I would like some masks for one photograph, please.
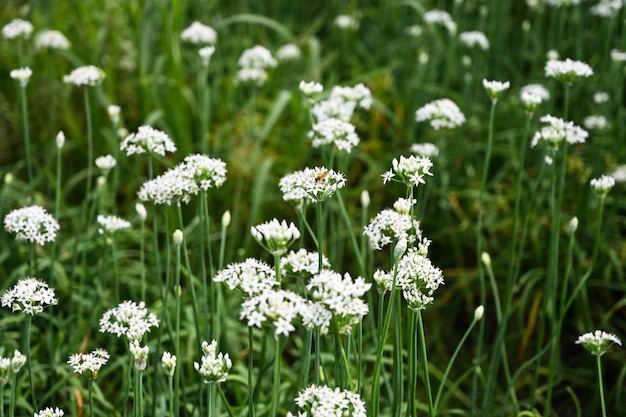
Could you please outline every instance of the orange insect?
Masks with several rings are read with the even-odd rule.
[[[318,173],[315,178],[315,181],[318,182],[324,182],[329,173],[329,171],[325,171]]]

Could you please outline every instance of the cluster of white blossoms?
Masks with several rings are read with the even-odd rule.
[[[35,38],[35,48],[38,49],[65,50],[69,49],[71,45],[67,38],[66,38],[62,32],[55,30],[46,30],[39,32]]]
[[[334,118],[324,120],[313,125],[312,130],[307,134],[312,140],[312,146],[315,148],[325,145],[334,144],[338,150],[350,153],[353,147],[357,146],[360,140],[356,132],[355,126],[348,122],[345,122],[339,119]]]
[[[571,144],[584,143],[588,136],[588,132],[573,123],[551,115],[541,116],[540,121],[546,124],[537,132],[536,132],[531,141],[531,147],[535,147],[539,142],[544,142],[553,148],[557,148],[564,142]]]
[[[622,345],[621,340],[614,334],[608,333],[597,329],[596,331],[583,334],[576,340],[575,344],[580,344],[592,354],[596,356],[600,356],[604,354],[612,344]]]
[[[199,49],[198,53],[201,59],[203,67],[208,67],[210,63],[210,61],[212,57],[215,52],[215,47],[213,46],[206,46]]]
[[[106,176],[116,165],[116,161],[114,157],[112,155],[108,154],[108,155],[101,156],[96,158],[95,160],[95,164],[102,172],[102,174]]]
[[[169,378],[173,377],[175,372],[177,361],[177,357],[169,352],[165,350],[162,355],[161,362],[164,372]]]
[[[613,170],[613,172],[611,172],[610,176],[614,178],[616,182],[622,183],[626,182],[626,165],[620,165]]]
[[[483,78],[482,84],[490,98],[495,101],[507,90],[509,89],[510,85],[509,81],[504,82],[496,81],[490,81]]]
[[[16,374],[19,372],[26,362],[27,358],[19,350],[15,349],[14,353],[12,358],[7,358],[0,356],[0,386],[6,385],[10,379],[11,373]]]
[[[144,125],[139,127],[137,132],[129,135],[121,142],[120,149],[128,155],[148,153],[164,156],[166,152],[174,153],[177,149],[173,141],[166,133],[152,127]]]
[[[147,366],[147,360],[149,352],[149,347],[146,345],[141,347],[139,340],[131,340],[129,346],[130,353],[133,357],[135,369],[138,371],[144,371]]]
[[[623,0],[600,0],[599,2],[590,8],[590,13],[601,17],[608,18],[616,17],[618,15],[624,4]]]
[[[29,67],[25,67],[23,68],[15,69],[10,72],[10,77],[13,79],[17,80],[22,88],[26,86],[28,83],[32,75],[32,71]]]
[[[280,264],[281,274],[291,274],[300,276],[303,275],[310,275],[318,273],[320,271],[319,262],[319,256],[318,252],[310,252],[303,248],[300,248],[297,252],[291,251],[285,256],[281,257]],[[322,256],[322,268],[326,269],[330,268],[330,261],[324,256]]]
[[[15,19],[2,27],[2,34],[4,38],[9,39],[15,39],[20,38],[29,39],[34,29],[33,25],[29,22],[22,19]]]
[[[330,313],[332,323],[341,334],[346,334],[350,332],[353,325],[358,325],[369,311],[368,305],[362,299],[365,293],[371,288],[371,284],[365,282],[363,278],[357,277],[354,281],[348,273],[342,275],[336,272],[329,270],[323,270],[311,277],[306,287],[311,300],[319,304]],[[330,326],[326,325],[319,329],[322,334]],[[306,328],[308,321],[303,312],[303,323]],[[314,309],[315,315],[318,315],[319,309]]]
[[[100,226],[99,233],[102,234],[112,234],[117,231],[130,228],[131,227],[131,223],[119,217],[112,215],[97,215],[97,222]]]
[[[70,74],[63,77],[63,81],[66,83],[81,87],[94,86],[101,84],[105,77],[105,74],[103,70],[95,66],[90,65],[79,67],[73,70]]]
[[[249,258],[242,262],[230,264],[225,268],[217,273],[213,280],[216,282],[223,282],[231,290],[238,289],[248,296],[253,296],[280,285],[276,278],[275,270],[264,262],[253,258]]]
[[[335,27],[345,30],[357,30],[359,27],[359,21],[356,17],[348,15],[338,15],[335,19],[333,23]]]
[[[300,296],[294,292],[288,290],[274,289],[267,289],[261,293],[247,299],[242,303],[240,315],[240,319],[246,321],[249,327],[255,326],[261,329],[264,325],[269,324],[274,328],[274,334],[276,338],[280,335],[288,336],[291,332],[295,331],[295,327],[293,323],[300,315],[305,300]]]
[[[34,417],[60,417],[64,416],[64,412],[61,408],[57,408],[48,407],[36,413],[35,412]]]
[[[204,340],[201,347],[203,354],[201,359],[201,363],[194,362],[194,368],[199,373],[202,378],[204,383],[221,383],[226,381],[229,372],[232,366],[232,362],[228,353],[217,352],[217,341],[212,339],[211,344]]]
[[[74,372],[84,375],[88,378],[93,380],[97,379],[100,370],[108,361],[110,357],[109,353],[103,349],[97,349],[89,353],[80,353],[72,354],[67,362],[74,370]]]
[[[409,187],[416,187],[420,184],[425,184],[424,176],[432,176],[430,170],[433,166],[432,161],[428,157],[417,155],[412,155],[408,157],[400,156],[400,159],[394,158],[392,162],[392,168],[383,174],[382,175],[384,184],[392,180],[403,183]]]
[[[340,417],[366,417],[367,414],[364,401],[356,393],[338,388],[333,389],[327,386],[311,385],[301,391],[295,399],[296,404],[302,411],[298,412],[297,416],[288,411],[286,417],[326,417],[331,416]]]
[[[270,221],[256,226],[251,227],[251,234],[257,242],[274,256],[282,256],[291,244],[300,237],[300,232],[296,226],[292,223],[288,224],[284,219],[281,223],[275,218]]]
[[[252,48],[244,50],[238,61],[239,70],[236,75],[236,82],[253,83],[257,85],[263,85],[268,78],[267,69],[277,67],[277,62],[268,49],[260,45],[257,45]]]
[[[564,82],[572,82],[584,77],[587,78],[593,75],[593,71],[589,65],[583,62],[574,60],[568,58],[564,60],[548,60],[544,69],[546,77],[551,77]]]
[[[126,336],[129,342],[140,341],[145,333],[150,331],[151,327],[158,327],[159,324],[156,315],[148,312],[143,301],[138,304],[129,300],[125,300],[116,307],[105,312],[99,323],[101,333],[111,333],[119,337],[123,335]]]
[[[18,281],[12,288],[8,290],[2,295],[1,300],[2,306],[11,308],[12,312],[20,311],[31,316],[42,312],[45,306],[50,305],[55,305],[59,302],[55,297],[54,289],[49,288],[48,284],[34,277],[28,277]]]
[[[612,62],[626,62],[626,52],[621,51],[616,49],[612,49],[610,52]]]
[[[449,128],[449,129],[461,126],[465,123],[465,117],[457,105],[449,99],[445,98],[428,103],[416,111],[416,121],[419,122],[429,121],[431,126],[435,129],[438,130],[442,128]]]
[[[419,225],[419,221],[412,218],[409,211],[405,211],[405,199],[401,199],[400,204],[394,204],[394,209],[385,209],[379,212],[368,224],[364,229],[363,233],[368,239],[370,247],[376,250],[380,250],[387,245],[398,241],[403,238],[409,243],[422,240],[422,232]]]
[[[410,146],[410,152],[411,152],[424,157],[431,158],[435,157],[439,155],[439,148],[435,145],[431,143],[417,143]]]
[[[317,82],[313,81],[309,82],[302,80],[299,84],[299,88],[302,93],[306,96],[313,96],[313,95],[321,93],[323,90],[323,85]]]
[[[443,10],[434,9],[426,12],[423,15],[423,19],[426,24],[433,25],[443,25],[447,29],[450,34],[455,34],[457,30],[457,24],[453,20],[449,13]]]
[[[31,243],[35,242],[43,246],[48,242],[53,242],[56,237],[56,233],[59,229],[59,224],[45,209],[36,205],[34,205],[10,211],[4,219],[4,227],[7,232],[15,234],[17,240],[24,240]]]
[[[279,180],[279,185],[285,201],[295,201],[298,206],[306,201],[313,202],[320,202],[332,196],[338,190],[345,187],[346,181],[345,177],[342,173],[323,167],[317,167],[313,168],[308,168],[288,174]]]
[[[605,197],[614,186],[616,181],[613,176],[605,175],[600,176],[602,177],[592,179],[590,182],[591,186],[600,197]]]
[[[217,41],[217,32],[212,28],[197,21],[194,21],[192,24],[181,32],[181,39],[182,41],[197,45],[214,45]]]
[[[585,127],[590,130],[594,130],[603,131],[608,130],[611,126],[609,122],[605,116],[601,115],[590,115],[584,118],[583,123]]]
[[[292,43],[288,43],[280,47],[276,52],[276,59],[280,62],[295,60],[299,59],[301,56],[301,52],[297,45]]]
[[[593,94],[593,100],[595,104],[601,104],[605,103],[609,101],[610,97],[609,93],[602,91],[600,91]]]
[[[489,42],[487,38],[483,32],[477,31],[469,31],[465,32],[460,32],[459,37],[460,42],[469,47],[473,47],[477,46],[484,50],[488,50],[490,46]]]
[[[139,200],[150,201],[158,205],[164,204],[168,205],[184,203],[188,203],[192,197],[203,191],[221,186],[226,181],[226,165],[222,160],[198,154],[193,154],[186,157],[183,162],[159,176],[143,183],[138,193]]]
[[[410,309],[416,312],[425,309],[427,305],[432,303],[434,299],[432,296],[434,292],[439,286],[444,284],[443,272],[439,268],[435,267],[427,257],[423,255],[421,250],[417,248],[410,248],[398,261],[395,280],[395,289],[400,289]],[[394,270],[387,272],[378,269],[374,274],[374,280],[381,292],[391,291],[394,284]]]

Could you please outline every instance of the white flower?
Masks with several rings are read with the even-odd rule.
[[[422,27],[419,25],[412,25],[410,26],[405,28],[405,32],[410,36],[415,37],[420,37],[422,35],[423,31]]]
[[[170,169],[161,175],[151,180],[144,182],[138,192],[138,196],[141,201],[149,201],[157,205],[168,205],[184,203],[189,203],[191,197],[198,194],[199,188],[195,181],[179,169]]]
[[[193,154],[185,157],[183,162],[175,168],[181,171],[184,175],[194,180],[199,188],[205,191],[211,188],[218,188],[225,182],[227,170],[225,162],[217,158],[211,158],[205,155],[199,154]]]
[[[625,62],[626,60],[626,52],[623,52],[616,49],[612,49],[611,52],[610,51],[612,61],[617,62]]]
[[[432,158],[438,156],[439,152],[439,148],[435,145],[431,143],[416,143],[411,146],[410,149],[411,152],[424,157]]]
[[[135,206],[135,210],[141,221],[145,221],[147,217],[147,213],[146,209],[144,205],[140,203],[136,203]]]
[[[194,362],[194,368],[199,373],[202,378],[204,383],[221,383],[226,381],[228,373],[232,366],[232,362],[228,353],[225,354],[221,352],[217,353],[217,341],[212,339],[211,344],[204,340],[202,343],[202,347],[203,355],[201,359],[201,363]]]
[[[276,256],[280,256],[284,254],[292,243],[300,237],[300,232],[293,223],[287,224],[284,220],[280,222],[275,218],[268,222],[255,226],[251,227],[251,233],[256,241],[273,255]]]
[[[129,349],[133,357],[134,361],[135,369],[138,371],[143,371],[146,369],[149,350],[149,346],[141,346],[138,340],[132,340],[130,343]]]
[[[590,12],[591,14],[606,18],[609,18],[617,16],[623,5],[623,0],[600,0],[598,3],[590,8]]]
[[[51,49],[66,50],[70,48],[70,43],[66,37],[60,31],[54,30],[45,30],[38,33],[35,39],[35,49],[42,49],[46,48]]]
[[[312,130],[307,134],[312,140],[312,146],[315,148],[329,144],[334,144],[338,150],[350,153],[353,147],[357,146],[360,140],[356,132],[355,126],[350,123],[334,118],[328,118],[313,125]]]
[[[300,248],[297,252],[291,251],[285,256],[281,257],[280,262],[280,269],[283,274],[294,274],[299,275],[306,274],[310,275],[318,273],[320,271],[319,262],[319,256],[318,252],[310,252],[303,248]],[[326,257],[322,255],[322,267],[326,269],[330,269],[330,263]]]
[[[63,132],[64,131],[59,131],[55,139],[56,147],[59,149],[63,148],[64,144],[65,144],[65,136]]]
[[[96,157],[95,163],[98,168],[102,171],[103,175],[107,175],[116,165],[116,161],[114,157],[111,155],[105,155],[97,158]]]
[[[12,312],[21,311],[31,316],[43,312],[43,308],[48,305],[55,305],[59,302],[55,297],[54,289],[48,287],[48,284],[36,278],[28,277],[18,281],[16,285],[2,295],[1,300],[2,306],[11,308]]]
[[[63,79],[64,83],[73,84],[76,86],[96,86],[102,83],[105,77],[104,71],[99,68],[92,65],[85,66],[79,67],[73,70],[69,75],[65,75]]]
[[[56,237],[56,233],[59,229],[59,224],[46,210],[39,206],[35,205],[11,211],[4,219],[4,228],[10,233],[16,234],[16,239],[31,242],[35,242],[42,246],[49,242],[53,242]]]
[[[259,68],[242,68],[238,70],[235,78],[237,82],[244,83],[249,83],[254,84],[259,86],[264,84],[267,80],[268,76],[267,72],[263,69]]]
[[[333,389],[324,385],[322,386],[312,385],[300,391],[295,400],[297,407],[304,411],[298,416],[311,417],[367,417],[365,404],[358,394],[347,390],[342,390],[338,388]]]
[[[547,88],[540,84],[529,84],[522,87],[521,92],[522,93],[526,92],[538,97],[543,101],[546,101],[550,99],[550,93]]]
[[[254,258],[248,258],[243,262],[230,264],[224,269],[218,272],[213,279],[216,282],[224,282],[231,290],[238,289],[242,291],[248,296],[253,296],[281,284],[276,279],[275,270],[267,264]]]
[[[274,328],[274,337],[281,335],[287,336],[296,329],[293,323],[300,314],[301,307],[304,303],[304,299],[292,291],[284,290],[266,289],[265,291],[245,300],[242,304],[241,310],[239,318],[246,321],[248,326],[262,328],[264,324],[271,324]]]
[[[535,111],[538,106],[542,103],[542,98],[528,91],[523,90],[520,94],[520,98],[522,105],[526,111],[531,113]]]
[[[119,337],[123,335],[131,342],[135,341],[139,342],[145,333],[150,331],[151,327],[158,327],[159,324],[156,315],[152,313],[148,313],[144,302],[137,303],[127,300],[121,303],[116,307],[105,312],[99,323],[101,333],[112,333]]]
[[[477,46],[484,50],[488,50],[490,45],[488,40],[486,36],[482,32],[478,31],[469,31],[467,32],[461,32],[459,35],[459,40],[464,44],[469,47],[473,47]]]
[[[216,43],[217,39],[217,33],[215,30],[208,26],[196,21],[194,21],[190,26],[181,32],[181,38],[184,42],[188,42],[194,44],[208,45],[212,45]]]
[[[27,67],[23,67],[25,68],[21,68],[14,70],[13,69],[10,73],[10,77],[13,79],[17,80],[20,84],[21,87],[25,87],[28,83],[30,78],[32,75],[32,70]]]
[[[347,15],[338,15],[334,21],[334,26],[335,26],[341,29],[350,30],[357,30],[359,27],[359,22],[356,17]]]
[[[129,156],[135,154],[141,154],[147,152],[165,157],[165,152],[174,152],[177,150],[175,144],[166,133],[148,126],[139,126],[137,133],[132,133],[124,139],[120,145],[120,149],[127,152],[125,153]]]
[[[301,56],[301,52],[299,48],[294,44],[290,43],[284,45],[277,50],[276,55],[276,59],[281,62],[292,60],[298,60]]]
[[[614,178],[616,182],[620,182],[621,183],[626,182],[626,165],[621,165],[616,168],[610,175]]]
[[[246,68],[263,69],[276,67],[277,63],[268,49],[260,45],[257,45],[252,48],[244,50],[238,61],[239,68]]]
[[[342,173],[322,167],[316,167],[314,168],[305,168],[304,170],[294,172],[283,177],[279,182],[279,186],[283,194],[284,201],[296,200],[299,204],[303,201],[320,202],[332,196],[338,190],[344,187],[346,183],[346,179]]]
[[[531,142],[531,147],[535,147],[540,141],[546,143],[554,148],[558,148],[560,144],[566,141],[571,144],[584,143],[589,133],[572,122],[564,120],[554,116],[547,115],[540,118],[540,121],[546,124],[539,131],[535,133]]]
[[[161,359],[162,367],[166,375],[170,378],[174,376],[177,360],[176,356],[171,354],[170,352],[164,351]]]
[[[601,177],[592,179],[590,182],[591,186],[596,192],[600,197],[605,197],[614,186],[616,181],[614,177],[606,175],[602,175]]]
[[[364,229],[363,233],[368,239],[371,249],[380,250],[385,246],[393,243],[403,238],[410,243],[422,240],[422,233],[418,221],[413,219],[408,212],[399,212],[396,207],[403,211],[406,209],[404,201],[396,206],[394,203],[394,209],[385,209],[380,212],[372,219]]]
[[[464,124],[465,118],[463,114],[454,102],[446,98],[428,103],[416,111],[416,122],[430,121],[432,127],[437,130],[441,128],[451,128],[458,127]]]
[[[81,353],[72,354],[67,363],[73,368],[75,373],[83,374],[88,378],[93,380],[97,379],[100,368],[107,363],[110,356],[106,350],[101,349],[97,349],[88,354]]]
[[[14,19],[3,27],[2,30],[3,37],[7,39],[12,39],[21,38],[28,39],[34,30],[33,26],[30,22],[20,19]]]
[[[48,407],[36,413],[35,412],[34,417],[60,417],[64,416],[64,412],[63,410],[59,408],[54,408]]]
[[[121,110],[120,106],[114,105],[109,105],[107,108],[107,112],[113,124],[117,125],[119,123]]]
[[[17,374],[22,368],[25,364],[27,360],[26,356],[22,354],[19,350],[15,349],[14,352],[13,356],[11,360],[11,369],[13,373]]]
[[[11,361],[9,358],[5,358],[0,356],[0,387],[4,387],[8,382],[10,377],[11,371]]]
[[[323,86],[319,83],[314,81],[308,82],[304,81],[300,81],[299,86],[300,91],[306,96],[310,96],[321,93],[323,90]]]
[[[550,60],[546,63],[545,72],[546,77],[552,77],[564,82],[572,82],[584,77],[585,78],[593,75],[593,71],[589,65],[583,62],[572,60],[568,58],[564,60]]]
[[[215,51],[215,47],[211,46],[207,46],[202,48],[199,50],[199,55],[201,58],[203,67],[208,67],[210,63],[211,58],[213,55]]]
[[[610,124],[604,115],[592,115],[585,117],[583,123],[586,128],[590,130],[606,130],[610,128]]]
[[[392,168],[393,176],[388,179],[397,178],[397,181],[403,183],[409,187],[416,187],[420,184],[425,184],[424,177],[433,175],[430,171],[433,165],[431,160],[428,157],[416,155],[412,155],[408,157],[400,156],[399,160],[395,158],[392,162]]]
[[[482,82],[483,86],[488,94],[492,100],[497,100],[505,91],[509,89],[510,85],[509,81],[504,82],[496,81],[489,81],[483,78]]]
[[[603,103],[608,102],[608,101],[610,97],[608,93],[606,92],[596,92],[595,94],[594,92],[593,99],[594,103],[598,104],[602,104]]]
[[[424,22],[430,25],[438,24],[444,26],[452,34],[456,33],[457,27],[456,23],[452,19],[449,13],[443,10],[431,10],[424,13],[423,18]]]
[[[584,348],[591,352],[592,355],[600,356],[606,353],[611,344],[615,344],[622,345],[621,340],[616,335],[599,330],[592,333],[591,332],[583,334],[576,340],[575,344],[582,344]]]
[[[106,216],[102,215],[97,215],[97,222],[101,227],[99,230],[100,234],[107,233],[111,234],[120,230],[127,229],[131,227],[130,222],[116,216],[110,215]]]

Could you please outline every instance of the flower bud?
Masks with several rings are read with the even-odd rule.
[[[482,252],[481,256],[481,260],[485,266],[489,268],[491,265],[491,260],[490,255],[486,252]]]
[[[182,243],[183,239],[183,233],[180,229],[176,229],[173,234],[173,240],[174,244],[178,246],[179,245]]]
[[[361,205],[365,208],[367,208],[369,206],[370,202],[370,196],[368,191],[367,190],[363,190],[360,195]]]
[[[567,228],[567,232],[570,234],[573,234],[577,230],[579,221],[577,217],[573,217],[570,221]]]
[[[64,148],[63,147],[65,142],[65,136],[63,131],[59,131],[59,132],[56,137],[56,145],[58,149]]]
[[[406,238],[402,237],[398,242],[395,247],[394,250],[394,257],[396,261],[400,259],[403,256],[407,249],[408,244]]]
[[[136,211],[138,215],[142,221],[145,221],[147,217],[147,212],[145,206],[141,203],[136,203],[135,208]]]
[[[482,304],[475,309],[474,316],[474,321],[477,321],[481,320],[484,314],[484,307]]]
[[[229,225],[231,221],[231,215],[229,210],[226,210],[223,215],[222,218],[222,228],[227,228]]]

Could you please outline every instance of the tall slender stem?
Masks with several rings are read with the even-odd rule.
[[[29,196],[31,203],[34,201],[34,181],[32,167],[32,162],[30,146],[30,138],[28,118],[28,112],[26,96],[26,86],[20,86],[20,93],[22,113],[22,119],[23,131],[25,146],[26,159],[28,175],[28,188]]]
[[[37,405],[36,396],[34,386],[34,381],[32,371],[32,359],[30,345],[30,333],[32,320],[32,316],[29,314],[26,315],[25,330],[25,348],[28,365],[28,369],[30,385],[32,402],[33,407],[36,411],[39,409]]]
[[[248,417],[254,417],[255,415],[254,399],[253,378],[253,327],[248,325],[248,338],[249,342],[248,361]]]
[[[429,417],[435,417],[433,399],[430,382],[429,369],[425,337],[425,332],[421,312],[418,312],[418,338],[420,351],[422,358],[422,362],[423,368],[424,378],[428,400]]]
[[[89,411],[90,409],[89,416],[92,417],[93,417],[93,394],[92,396],[93,390],[93,379],[89,378],[88,385],[88,393]]]
[[[280,368],[281,356],[279,336],[275,335],[274,340],[274,359],[273,380],[272,395],[270,417],[276,417],[277,415],[279,394],[280,382]]]
[[[602,415],[602,417],[607,417],[606,411],[606,407],[604,394],[603,381],[602,375],[601,360],[601,356],[597,354],[596,360],[598,372],[599,387],[601,403]]]
[[[180,242],[175,240],[176,259],[175,262],[175,304],[175,350],[178,358],[182,358],[182,353],[180,343],[180,325],[181,295],[180,272],[181,258],[180,253],[181,247]],[[181,375],[182,367],[176,367],[175,373],[174,396],[176,417],[180,414],[180,403]]]

